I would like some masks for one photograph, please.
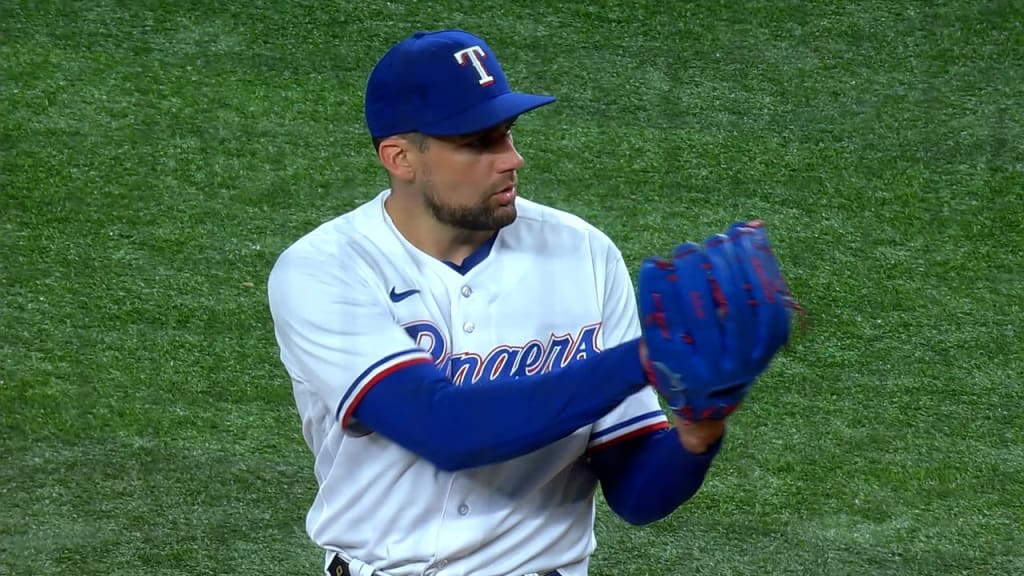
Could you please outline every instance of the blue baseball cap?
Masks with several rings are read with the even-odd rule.
[[[555,101],[555,97],[512,92],[493,52],[482,38],[461,30],[444,30],[431,32],[418,31],[393,47],[381,58],[370,74],[366,90],[365,115],[371,137],[380,138],[408,132],[418,132],[432,136],[453,136],[473,133],[495,126],[526,112]]]

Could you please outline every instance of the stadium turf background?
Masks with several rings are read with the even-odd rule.
[[[516,89],[557,95],[559,103],[523,117],[516,129],[523,195],[580,214],[609,233],[634,269],[642,257],[718,231],[737,219],[765,218],[795,292],[813,314],[813,328],[779,359],[732,421],[726,446],[701,494],[666,520],[641,528],[627,526],[600,503],[594,576],[807,574],[864,575],[1007,575],[1024,573],[1024,309],[1024,5],[1017,1],[669,2],[438,1],[434,2],[0,1],[0,575],[181,575],[316,574],[321,560],[302,530],[315,483],[285,375],[278,361],[264,294],[267,272],[281,249],[318,223],[360,204],[385,186],[361,120],[362,92],[370,67],[390,44],[419,28],[463,27],[487,38]]]

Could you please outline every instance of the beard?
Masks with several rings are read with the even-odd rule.
[[[492,204],[492,199],[490,194],[475,204],[468,206],[458,206],[442,202],[435,192],[432,182],[427,182],[424,188],[422,196],[427,207],[438,221],[454,228],[469,231],[496,231],[512,223],[516,218],[517,214],[514,203],[506,206],[497,206]]]

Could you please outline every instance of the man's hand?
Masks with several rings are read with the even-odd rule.
[[[705,452],[723,436],[725,428],[725,418],[717,420],[708,420],[696,422],[685,420],[673,411],[674,424],[680,441],[685,450],[693,454],[700,454]],[[639,345],[641,364],[646,365],[648,361],[646,343],[641,339]]]
[[[724,435],[726,419],[708,420],[697,422],[687,421],[677,415],[673,414],[676,430],[681,443],[685,450],[693,454],[701,454],[705,452]]]

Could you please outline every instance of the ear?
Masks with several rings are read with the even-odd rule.
[[[378,148],[378,157],[384,168],[391,174],[392,178],[405,181],[413,181],[416,171],[416,155],[415,146],[406,139],[399,137],[389,137],[382,140]]]

